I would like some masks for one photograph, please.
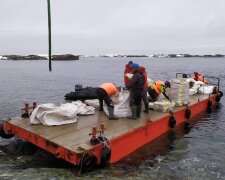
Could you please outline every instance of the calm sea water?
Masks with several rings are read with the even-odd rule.
[[[0,119],[16,116],[19,116],[24,102],[32,103],[35,100],[38,104],[45,103],[54,103],[58,105],[65,102],[64,95],[69,92],[74,90],[74,84],[81,84],[84,86],[97,86],[103,82],[114,82],[119,85],[123,86],[123,73],[125,65],[130,59],[146,67],[149,77],[155,80],[159,79],[168,80],[175,77],[177,72],[192,73],[197,70],[204,75],[215,76],[219,77],[221,81],[221,89],[224,93],[225,88],[224,84],[225,78],[224,64],[225,58],[181,58],[177,59],[169,58],[157,59],[147,58],[85,58],[78,61],[57,62],[53,62],[53,72],[48,72],[48,61],[0,61]],[[148,179],[225,179],[225,115],[224,108],[225,100],[223,97],[219,106],[212,114],[206,114],[200,115],[192,125],[190,131],[184,131],[182,127],[178,128],[139,150],[121,161],[104,169],[98,169],[77,178],[110,179]],[[74,179],[77,175],[74,167],[58,160],[47,153],[39,150],[34,153],[32,146],[20,140],[14,138],[10,140],[0,139],[0,179]]]

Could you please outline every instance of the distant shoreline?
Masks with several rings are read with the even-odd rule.
[[[100,57],[111,58],[115,57],[116,58],[138,58],[138,57],[141,58],[141,57],[146,58],[184,58],[195,57],[210,58],[214,58],[225,57],[225,55],[219,54],[210,54],[200,55],[182,54],[164,54],[146,55],[114,55],[112,54],[87,56],[83,55],[61,54],[63,55],[52,55],[52,60],[55,61],[70,61],[79,60],[81,57],[86,58],[96,58]],[[24,56],[18,55],[0,55],[0,60],[12,60],[16,61],[23,60],[48,60],[48,56],[46,55],[28,55]]]
[[[16,61],[23,60],[48,60],[48,56],[34,55],[20,56],[22,55],[3,55],[1,56],[0,54],[0,60],[12,60]],[[79,55],[65,54],[61,54],[63,55],[52,55],[51,59],[54,61],[68,61],[79,60]]]
[[[219,54],[212,54],[198,55],[182,54],[163,54],[147,55],[112,55],[108,54],[110,55],[103,55],[87,56],[82,56],[81,54],[81,57],[95,58],[100,57],[116,57],[121,58],[126,57],[124,58],[135,57],[141,57],[145,58],[143,57],[150,58],[181,58],[185,57],[183,58],[190,57],[200,57],[204,58],[217,57],[225,57],[225,55]]]

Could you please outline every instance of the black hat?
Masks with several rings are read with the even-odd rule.
[[[129,61],[128,64],[131,65],[133,64],[133,61]]]
[[[171,86],[170,82],[168,81],[166,81],[165,84],[165,86],[170,88]]]

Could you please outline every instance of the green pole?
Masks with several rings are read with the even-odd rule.
[[[50,0],[47,0],[48,8],[48,37],[49,51],[49,71],[53,70],[52,69],[51,62],[51,13],[50,4]]]

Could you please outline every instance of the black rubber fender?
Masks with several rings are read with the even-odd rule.
[[[7,134],[4,130],[3,127],[3,123],[1,120],[0,125],[0,137],[1,137],[5,139],[9,139],[13,137],[15,135],[11,134]]]
[[[174,116],[175,115],[171,115],[170,119],[169,120],[169,126],[170,128],[174,128],[176,124],[176,120]]]
[[[207,108],[207,112],[210,113],[212,112],[212,101],[210,100],[208,100]]]
[[[218,95],[217,95],[215,99],[217,101],[215,102],[220,102],[221,97]]]
[[[185,117],[186,119],[190,119],[191,113],[190,109],[188,107],[185,111]]]
[[[80,170],[81,174],[86,173],[91,171],[95,168],[97,163],[97,159],[96,156],[88,153],[86,154],[85,154],[81,161],[80,166]]]
[[[217,94],[216,99],[215,97],[216,102],[220,102],[221,97],[223,97],[223,92],[222,91],[218,91]]]
[[[101,153],[101,167],[105,167],[108,166],[111,158],[111,149],[110,148],[105,146],[105,147],[102,148]]]
[[[219,97],[223,97],[223,92],[222,91],[218,91],[218,94],[221,96]]]

